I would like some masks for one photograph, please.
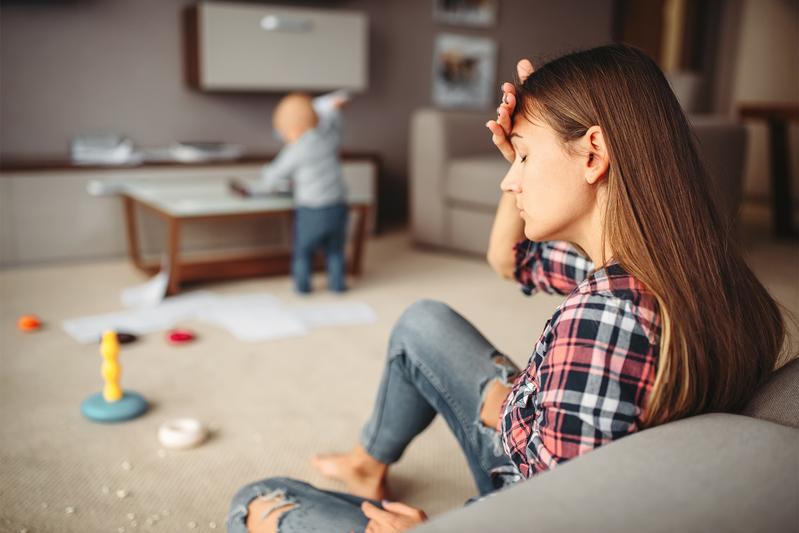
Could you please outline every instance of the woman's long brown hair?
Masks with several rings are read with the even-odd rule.
[[[641,423],[645,427],[708,411],[740,411],[775,366],[786,334],[779,306],[747,266],[737,245],[733,216],[722,216],[714,202],[710,177],[698,153],[697,142],[681,108],[661,70],[644,52],[626,45],[611,45],[573,53],[545,64],[516,88],[520,104],[516,111],[531,120],[542,120],[558,133],[566,148],[594,125],[600,126],[610,155],[603,236],[621,267],[648,287],[658,299],[662,324],[657,374]]]

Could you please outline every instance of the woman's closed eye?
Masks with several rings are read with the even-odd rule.
[[[523,155],[519,155],[520,161],[520,162],[524,163],[526,161],[527,157],[526,155],[522,156]]]

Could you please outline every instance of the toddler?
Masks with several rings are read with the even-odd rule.
[[[346,291],[346,268],[345,249],[348,217],[347,194],[338,153],[343,125],[340,109],[348,100],[346,93],[339,91],[313,99],[302,93],[290,93],[279,102],[273,114],[273,126],[285,144],[275,159],[264,167],[259,181],[251,182],[234,181],[231,185],[237,192],[248,195],[271,194],[291,191],[295,202],[294,237],[292,272],[296,291],[308,294],[311,290],[310,278],[314,253],[320,249],[325,252],[329,289],[336,292]]]

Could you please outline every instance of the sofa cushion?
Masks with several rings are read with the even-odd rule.
[[[789,426],[799,429],[799,357],[789,362],[773,373],[769,380],[761,386],[743,412],[743,414]]]
[[[494,156],[475,156],[452,159],[448,166],[445,187],[445,194],[447,201],[475,206],[484,207],[492,212],[495,211],[501,195],[500,183],[510,166],[500,155]]]

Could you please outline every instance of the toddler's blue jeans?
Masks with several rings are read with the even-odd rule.
[[[320,249],[325,253],[329,289],[336,292],[346,291],[346,260],[345,253],[348,213],[348,206],[344,203],[319,208],[297,207],[295,211],[294,226],[294,246],[292,262],[292,273],[296,290],[301,293],[311,292],[310,280],[313,266],[313,255]]]
[[[497,351],[472,324],[443,303],[422,299],[411,305],[399,319],[391,334],[385,367],[371,416],[362,430],[361,444],[372,457],[387,465],[396,462],[413,439],[429,425],[438,413],[442,416],[460,444],[481,495],[494,490],[489,472],[496,467],[508,467],[510,462],[502,448],[499,431],[483,425],[480,418],[484,394],[490,383],[498,381],[507,386],[519,370],[507,357]],[[359,508],[363,498],[337,492],[321,490],[302,482],[286,478],[269,478],[244,486],[234,497],[228,519],[228,532],[245,533],[249,505],[256,497],[279,498],[279,503],[294,503],[294,507],[281,516],[278,525],[278,533],[324,531],[363,532],[368,521]]]

